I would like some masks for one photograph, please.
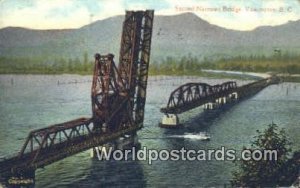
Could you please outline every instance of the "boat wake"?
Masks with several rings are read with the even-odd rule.
[[[196,134],[192,133],[186,133],[183,135],[173,135],[167,137],[169,138],[181,138],[186,139],[201,140],[210,140],[210,135],[207,135],[209,134],[205,132],[201,132]]]

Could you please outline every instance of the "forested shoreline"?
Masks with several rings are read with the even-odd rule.
[[[155,60],[151,61],[149,72],[150,75],[202,75],[206,73],[201,72],[201,69],[207,69],[228,70],[237,71],[260,72],[268,72],[290,74],[300,74],[300,55],[292,55],[287,53],[285,54],[275,54],[272,56],[240,56],[228,58],[223,58],[215,60],[204,58],[201,59],[195,56],[188,55],[180,58],[171,57],[167,57],[161,60]],[[72,74],[92,74],[94,65],[92,60],[90,60],[88,54],[84,53],[81,58],[63,58],[61,57],[53,59],[49,59],[41,57],[0,57],[0,74],[65,74],[63,73]]]

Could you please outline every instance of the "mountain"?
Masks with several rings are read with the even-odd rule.
[[[263,26],[250,31],[239,31],[227,29],[208,23],[192,13],[185,13],[180,15],[168,16],[155,16],[154,21],[152,44],[152,59],[158,59],[170,56],[180,57],[189,54],[195,55],[201,57],[215,58],[239,55],[243,55],[270,54],[274,53],[274,49],[278,49],[295,53],[300,53],[300,20],[291,22],[277,26]],[[90,57],[97,52],[104,54],[112,53],[118,56],[120,45],[120,40],[124,16],[117,16],[101,20],[77,29],[49,30],[35,30],[15,27],[11,27],[0,29],[0,56],[11,57],[23,57],[34,56],[52,58],[58,58],[63,57],[67,58],[74,57],[82,57],[84,52],[88,52]]]

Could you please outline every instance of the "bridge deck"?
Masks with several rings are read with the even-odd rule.
[[[34,135],[36,133],[44,133],[43,139],[48,141],[48,146],[45,141],[44,144],[37,147],[33,147],[32,151],[17,154],[13,157],[0,162],[0,174],[8,172],[12,170],[17,170],[36,169],[47,165],[67,157],[97,146],[99,146],[108,142],[116,139],[126,134],[129,134],[138,130],[142,127],[138,125],[111,132],[103,133],[98,131],[92,130],[83,129],[79,131],[79,127],[88,126],[93,127],[92,119],[84,118],[79,119],[60,124],[53,125],[46,128],[36,130],[31,132],[30,135]],[[59,135],[64,131],[67,135],[63,137],[58,137],[54,138],[54,144],[50,144],[49,135]],[[30,141],[25,143],[24,147],[28,150],[26,144],[32,142]],[[77,134],[74,134],[76,128],[78,130]]]

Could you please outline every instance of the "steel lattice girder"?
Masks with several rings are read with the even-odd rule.
[[[212,86],[204,83],[189,83],[182,85],[173,91],[170,95],[166,109],[165,107],[160,110],[164,113],[181,113],[196,107],[203,104],[204,103],[222,96],[229,94],[234,91],[237,87],[237,86],[236,82],[225,82],[220,85],[216,85]]]

